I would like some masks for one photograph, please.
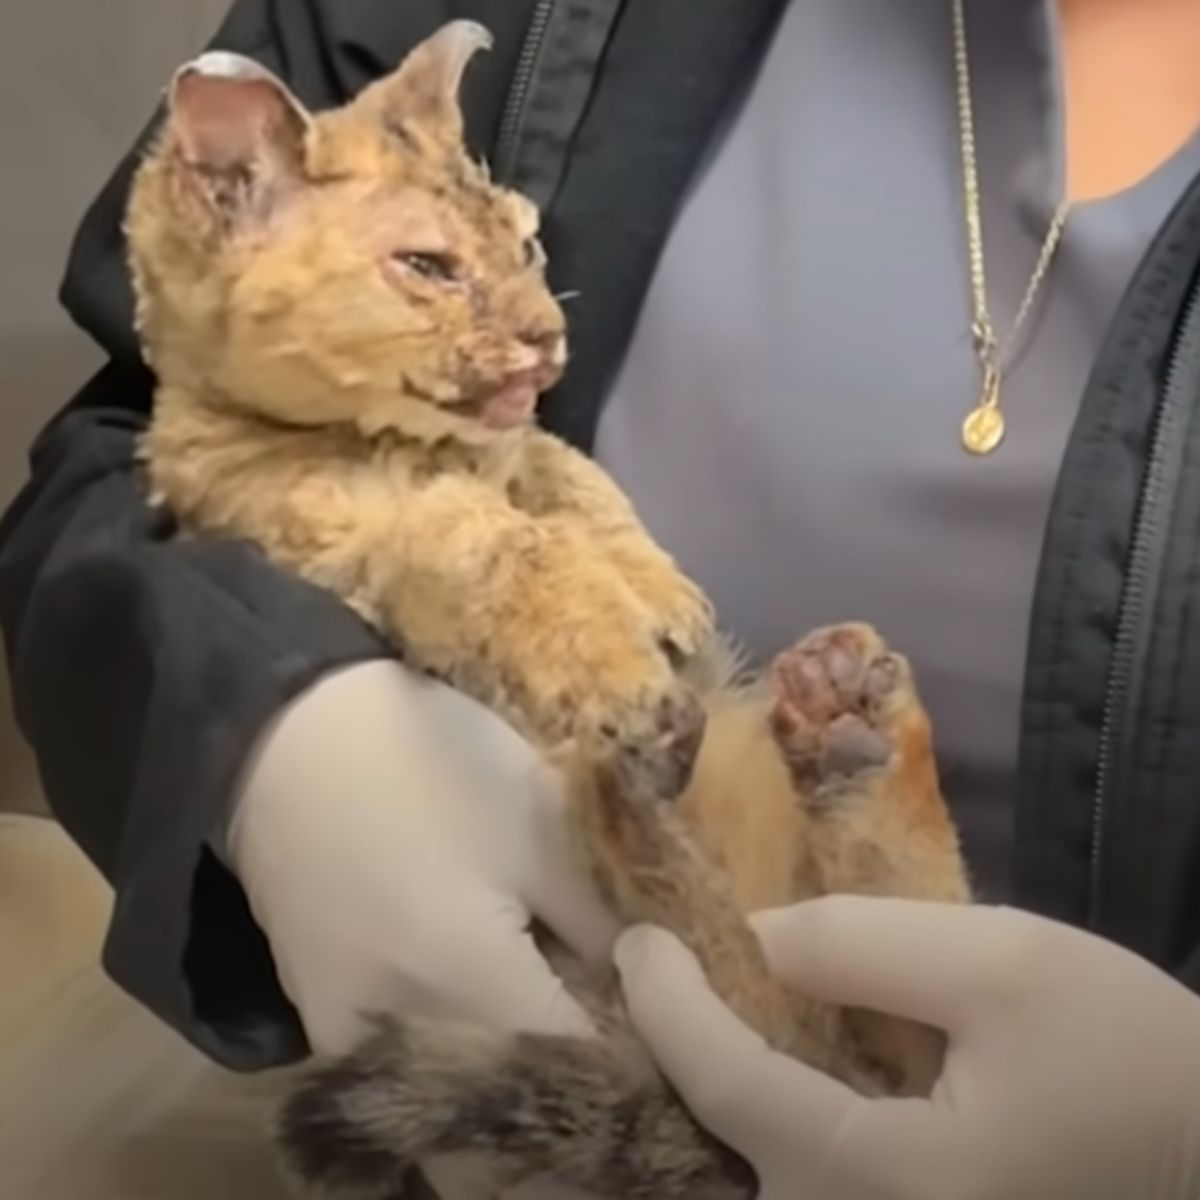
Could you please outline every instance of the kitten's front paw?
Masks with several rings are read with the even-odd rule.
[[[705,712],[694,692],[677,677],[667,655],[648,639],[637,651],[627,645],[615,648],[608,657],[593,657],[579,664],[582,669],[571,699],[563,698],[571,710],[570,734],[580,751],[593,761],[610,763],[621,783],[634,795],[673,800],[689,783],[705,728]]]
[[[688,578],[677,572],[671,572],[670,577],[662,581],[662,587],[655,606],[655,597],[645,598],[661,621],[660,640],[669,652],[684,660],[690,660],[703,653],[712,644],[715,634],[715,611],[711,602],[702,590]]]
[[[552,742],[569,739],[586,758],[611,764],[624,783],[640,794],[672,799],[688,784],[703,734],[706,714],[694,692],[677,674],[667,653],[657,643],[648,613],[637,602],[622,607],[597,604],[593,594],[594,620],[579,614],[556,628],[550,641],[544,643],[540,661],[528,677],[542,717],[538,723]]]
[[[696,658],[712,643],[715,635],[715,611],[712,603],[700,587],[681,572],[667,556],[656,551],[653,555],[628,553],[618,559],[623,578],[652,614],[659,643],[678,665]]]

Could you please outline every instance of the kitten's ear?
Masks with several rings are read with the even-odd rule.
[[[277,77],[254,61],[232,53],[212,51],[179,69],[170,86],[168,100],[168,130],[180,157],[214,207],[226,217],[265,216],[303,177],[304,143],[313,118]]]
[[[485,27],[468,19],[449,22],[410,52],[397,70],[374,85],[363,95],[364,103],[376,106],[381,116],[393,127],[403,129],[413,123],[424,127],[444,138],[460,141],[463,135],[463,122],[458,94],[466,68],[475,54],[492,48],[493,38]]]

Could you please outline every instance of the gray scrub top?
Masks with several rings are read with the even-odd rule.
[[[1009,437],[993,458],[972,459],[959,447],[959,425],[978,394],[978,371],[969,336],[970,311],[949,0],[792,0],[758,75],[713,146],[665,248],[632,345],[598,429],[597,455],[631,494],[652,531],[714,596],[725,624],[761,663],[815,624],[867,619],[912,660],[934,723],[943,780],[982,897],[1005,898],[1011,857],[1019,713],[1028,618],[1043,532],[1057,470],[1090,367],[1121,292],[1156,229],[1200,164],[1198,137],[1133,189],[1074,209],[1019,359],[1003,388]],[[1056,8],[1049,0],[968,0],[968,16],[991,313],[1001,339],[1009,328],[1062,186],[1061,105]]]

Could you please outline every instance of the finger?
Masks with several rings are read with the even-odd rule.
[[[644,926],[627,931],[617,942],[616,958],[632,1020],[659,1065],[698,1120],[752,1162],[791,1146],[795,1162],[823,1163],[839,1129],[864,1101],[844,1085],[768,1048],[762,1039],[730,1012],[709,987],[695,958],[670,933]]]
[[[561,861],[550,861],[545,868],[530,884],[525,898],[531,912],[565,944],[575,955],[592,964],[607,962],[611,957],[613,945],[621,928],[586,875],[577,869],[563,869],[566,864]]]
[[[581,1005],[575,1000],[541,954],[531,934],[525,929],[510,928],[506,921],[482,922],[469,939],[453,946],[453,965],[439,973],[435,988],[449,998],[464,1019],[478,1021],[496,1029],[566,1036],[594,1037],[594,1027]]]
[[[752,919],[774,973],[782,982],[806,995],[833,1003],[867,1007],[955,1031],[973,999],[982,997],[1010,978],[1029,939],[1017,913],[1007,909],[838,894],[755,915]]]
[[[566,813],[567,802],[560,774],[547,768],[535,772],[528,781],[532,798],[528,852],[518,885],[519,894],[532,913],[581,958],[592,963],[609,963],[621,926],[601,898],[589,872],[584,867],[577,847],[572,844]]]

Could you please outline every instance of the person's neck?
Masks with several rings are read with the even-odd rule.
[[[1084,201],[1122,191],[1143,179],[1174,154],[1200,126],[1200,2],[1196,0],[1057,0],[1062,34],[1067,191],[1070,200]]]

